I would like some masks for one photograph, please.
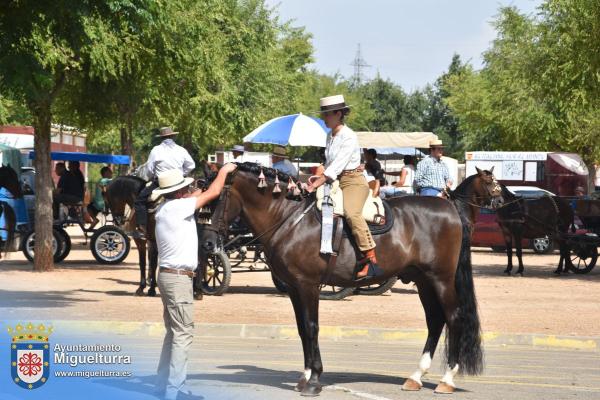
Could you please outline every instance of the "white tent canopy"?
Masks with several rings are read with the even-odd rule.
[[[430,132],[356,132],[357,134],[360,147],[365,148],[399,148],[403,147],[428,148],[431,141],[438,139],[437,135]]]

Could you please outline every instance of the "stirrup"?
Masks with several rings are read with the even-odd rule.
[[[361,271],[357,271],[355,281],[358,282],[369,279],[379,277],[384,275],[384,270],[375,263],[374,263],[369,259],[364,263],[358,265],[363,265],[368,264],[368,268],[367,273],[365,276],[359,277],[358,274]],[[362,261],[365,259],[361,260]]]

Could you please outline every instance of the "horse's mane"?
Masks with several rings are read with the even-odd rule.
[[[291,178],[293,182],[298,183],[296,178],[275,169],[262,166],[259,164],[251,162],[245,162],[243,163],[236,163],[238,167],[237,169],[240,171],[250,172],[257,176],[261,173],[261,169],[268,183],[272,183],[278,175],[281,184],[288,183],[289,179]]]
[[[467,188],[471,185],[472,181],[476,179],[478,176],[478,174],[474,174],[464,179],[457,187],[453,192],[453,193],[458,194],[460,195],[465,194]],[[489,171],[485,171],[483,172],[488,172],[489,174]]]
[[[125,175],[123,176],[119,176],[112,180],[109,185],[109,188],[116,191],[129,190],[133,185],[138,192],[146,185],[146,181],[139,177],[132,175]]]

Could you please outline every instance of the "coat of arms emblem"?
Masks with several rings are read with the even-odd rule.
[[[52,333],[53,329],[42,324],[35,326],[31,323],[25,326],[18,324],[14,327],[9,327],[8,331],[12,338],[11,343],[11,373],[13,382],[25,389],[35,389],[47,382],[49,375],[50,357],[48,337]]]

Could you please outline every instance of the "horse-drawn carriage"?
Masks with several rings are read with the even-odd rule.
[[[58,220],[53,221],[53,249],[55,262],[61,262],[67,257],[71,250],[71,239],[65,228],[78,225],[86,241],[90,240],[90,249],[95,259],[101,264],[118,264],[126,258],[130,250],[130,243],[125,231],[112,224],[109,213],[105,210],[102,226],[96,229],[86,228],[84,220],[84,202],[61,204]],[[14,199],[18,215],[22,215],[16,226],[16,239],[12,251],[17,251],[21,250],[27,259],[32,262],[34,257],[35,237],[34,225],[35,181],[32,177],[35,173],[31,168],[28,172],[30,178],[22,179],[23,197]],[[129,156],[66,152],[51,152],[51,160],[114,164],[129,164]],[[31,152],[28,158],[33,159],[36,153]],[[26,213],[19,212],[24,209]]]
[[[596,199],[576,199],[571,201],[574,206],[575,213],[581,223],[580,228],[586,229],[587,233],[580,233],[576,234],[570,233],[566,235],[566,242],[569,248],[570,256],[570,263],[568,264],[571,271],[578,274],[582,274],[590,272],[596,264],[598,256],[598,248],[600,245],[600,200]]]

